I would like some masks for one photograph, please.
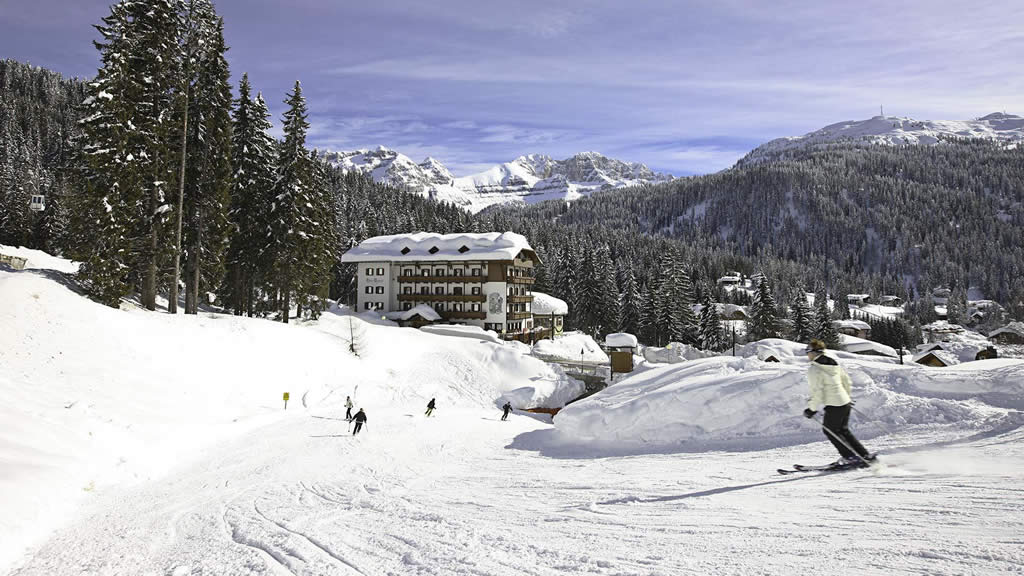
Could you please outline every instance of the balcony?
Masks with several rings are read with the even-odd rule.
[[[506,321],[511,321],[524,320],[529,319],[533,317],[532,312],[510,312],[506,314]]]
[[[487,280],[484,276],[414,276],[399,276],[397,280],[401,283],[471,283],[482,284]]]
[[[510,276],[506,278],[506,282],[512,284],[528,284],[532,285],[535,281],[535,277],[523,276]]]
[[[481,312],[465,311],[446,311],[438,313],[445,319],[469,319],[484,320],[486,317],[486,312],[480,311]]]
[[[529,303],[533,302],[534,298],[532,295],[528,296],[516,295],[511,295],[507,297],[507,302],[512,303]]]
[[[434,294],[398,294],[398,301],[403,302],[486,302],[486,295],[475,295]]]

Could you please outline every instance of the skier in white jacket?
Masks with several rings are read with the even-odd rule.
[[[823,426],[828,430],[824,433],[843,457],[839,463],[852,464],[863,464],[874,459],[848,429],[849,418],[851,410],[851,379],[834,357],[826,353],[824,343],[819,340],[812,340],[806,350],[811,365],[808,372],[810,399],[803,415],[810,419],[815,416],[819,406],[824,405],[824,413]]]

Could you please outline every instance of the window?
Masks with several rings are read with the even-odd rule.
[[[480,311],[480,307],[479,303],[473,303],[472,306],[472,311],[474,312],[478,312]]]
[[[427,251],[431,254],[436,254],[439,250],[439,248],[435,246],[433,246]]]
[[[460,247],[458,251],[461,253],[464,253],[469,251],[471,249],[464,245]]]
[[[375,275],[374,270],[373,268],[366,268],[365,271],[365,275],[368,276],[373,276]]]
[[[463,310],[463,305],[460,303],[456,303],[452,305],[452,306],[453,311],[460,312],[464,311]]]
[[[406,269],[403,271],[403,275],[406,276],[412,276],[415,274],[414,273],[413,269]]]
[[[365,293],[368,294],[373,294],[373,287],[371,286],[366,286],[365,289]]]
[[[435,276],[436,276],[440,277],[445,276],[445,270],[440,268],[436,269],[435,270]]]
[[[364,305],[364,310],[370,310],[371,304],[370,302],[365,302]]]
[[[402,251],[401,249],[401,254],[404,255],[408,254],[410,251],[411,250],[407,247],[403,247]]]
[[[431,273],[430,269],[423,269],[420,275],[425,277],[429,277],[431,274]]]
[[[461,287],[454,287],[453,290],[453,294],[459,296],[463,295],[463,288]]]
[[[377,302],[375,305],[374,309],[379,311],[383,310],[383,306],[384,306],[382,302]]]
[[[473,268],[471,271],[471,275],[476,277],[479,276],[480,276],[480,269],[476,268]]]
[[[375,293],[378,294],[384,294],[384,287],[382,286],[377,286],[375,290]]]
[[[464,270],[462,269],[454,269],[453,271],[453,275],[456,276],[463,276]]]
[[[442,301],[442,303],[436,303],[434,307],[436,311],[441,312],[445,311],[445,305]]]
[[[376,271],[376,275],[381,276],[383,276],[385,272],[383,271],[386,269],[382,268],[377,268]]]
[[[443,287],[437,286],[439,287],[435,287],[434,292],[435,295],[442,295],[446,292],[445,291],[444,287]]]
[[[477,286],[472,288],[472,294],[475,295],[480,295],[481,293],[481,288]]]
[[[406,303],[403,303],[403,310],[406,311],[411,310],[412,306],[412,304],[408,302],[404,302]]]
[[[421,295],[425,295],[429,294],[429,288],[425,286],[421,287],[420,288],[420,293]]]
[[[413,292],[413,288],[410,286],[406,286],[404,287],[403,288],[403,294],[412,294]]]

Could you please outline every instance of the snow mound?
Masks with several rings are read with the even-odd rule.
[[[590,363],[601,363],[606,364],[611,360],[591,336],[580,333],[567,333],[554,340],[546,339],[536,342],[533,348],[533,354],[539,358],[551,361],[582,361]]]
[[[459,325],[440,325],[436,324],[421,327],[420,330],[425,333],[444,336],[473,339],[498,344],[502,344],[501,340],[494,331],[486,330],[477,326]]]
[[[0,245],[0,254],[22,258],[27,261],[24,269],[34,269],[51,270],[67,274],[74,274],[78,272],[80,264],[67,259],[56,257],[42,251],[21,247],[16,247]]]
[[[715,353],[706,352],[687,344],[679,343],[671,343],[665,347],[648,346],[643,348],[642,353],[643,357],[647,362],[659,364],[673,364],[713,356]]]
[[[566,302],[562,300],[541,292],[533,292],[532,312],[536,315],[568,315],[568,306]]]
[[[605,340],[606,347],[627,347],[638,348],[638,341],[635,335],[625,333],[614,333],[608,335]]]
[[[745,352],[771,349],[782,357],[779,362],[763,362],[754,355],[743,357],[716,357],[654,368],[631,376],[590,397],[566,406],[555,418],[559,441],[637,452],[660,451],[700,451],[716,449],[761,449],[822,439],[819,427],[801,416],[807,400],[806,361],[784,355],[794,347],[761,345],[758,349],[750,345]],[[1018,410],[1024,408],[1024,360],[996,360],[976,362],[947,369],[879,363],[840,354],[841,361],[854,380],[853,393],[858,408],[891,429],[904,430],[908,427],[949,427],[974,431],[1022,419]],[[868,438],[877,431],[862,425],[857,432]]]

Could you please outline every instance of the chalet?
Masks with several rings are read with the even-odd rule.
[[[564,319],[568,312],[568,305],[562,300],[541,292],[533,292],[533,298],[532,309],[535,329],[539,329],[537,338],[555,338],[564,333]]]
[[[880,343],[845,334],[839,334],[839,350],[850,353],[871,356],[877,356],[891,358],[899,358],[897,351],[891,347]]]
[[[1011,323],[990,333],[989,338],[994,341],[1002,344],[1017,345],[1024,344],[1024,322],[1011,322]]]
[[[995,347],[989,346],[984,349],[980,350],[975,356],[975,360],[982,360],[993,359],[998,358],[998,353]]]
[[[961,334],[964,332],[964,328],[956,324],[951,324],[944,319],[922,326],[922,332],[927,342],[935,342],[947,339],[950,335]]]
[[[848,304],[853,306],[862,307],[870,303],[872,299],[869,294],[847,294]]]
[[[931,351],[915,354],[912,358],[913,362],[932,367],[945,367],[954,365],[959,363],[953,355],[947,352],[940,350],[933,350]]]
[[[533,340],[534,336],[533,301],[534,268],[540,260],[524,236],[512,232],[475,234],[438,234],[421,233],[373,237],[352,248],[342,256],[342,262],[357,265],[357,310],[384,314],[397,311],[406,312],[424,303],[447,322],[472,325],[497,332],[507,339]]]
[[[716,281],[719,286],[737,286],[742,284],[742,275],[738,272],[730,271]]]
[[[871,335],[871,325],[861,320],[852,320],[837,320],[832,322],[835,328],[839,333],[864,339],[869,339]]]
[[[921,344],[916,347],[916,353],[921,354],[937,350],[946,350],[946,349],[941,342],[935,342],[931,343],[927,343]]]
[[[879,297],[879,304],[883,306],[898,307],[902,307],[904,302],[902,298],[894,295],[884,295]]]

